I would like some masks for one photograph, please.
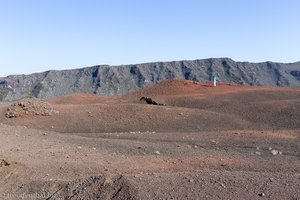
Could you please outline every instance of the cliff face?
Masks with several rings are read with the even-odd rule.
[[[300,87],[300,62],[287,64],[270,62],[258,63],[236,62],[228,58],[219,58],[217,59],[208,59],[188,61],[160,62],[147,63],[143,64],[114,66],[102,65],[72,70],[50,71],[28,75],[14,75],[3,78],[0,78],[0,101],[10,101],[30,96],[47,99],[52,97],[74,93],[92,93],[102,95],[121,95],[142,88],[150,86],[164,80],[171,79],[182,79],[199,81],[201,82],[211,80],[212,75],[217,75],[222,82],[229,82],[247,85],[282,86]]]

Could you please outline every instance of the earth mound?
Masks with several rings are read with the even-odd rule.
[[[42,100],[34,98],[25,98],[27,99],[23,99],[12,104],[8,107],[6,112],[5,115],[8,118],[16,118],[24,116],[36,116],[34,115],[43,116],[49,116],[56,112],[54,110],[50,104]]]
[[[200,82],[189,80],[182,80],[179,79],[175,80],[169,80],[163,81],[155,85],[124,95],[125,98],[135,98],[143,96],[148,96],[157,98],[164,96],[170,96],[177,97],[181,95],[192,95],[199,94],[201,95],[214,93],[230,91],[243,88],[244,89],[249,89],[249,87],[243,87],[240,85],[233,84],[231,83],[219,82],[217,83],[217,87],[213,87],[213,83],[211,82]]]
[[[205,85],[200,83],[199,82],[187,80],[166,80],[168,81],[163,81],[160,83],[145,89],[134,92],[128,95],[128,96],[133,95],[147,95],[145,94],[151,95],[155,95],[153,96],[160,95],[172,95],[178,93],[182,94],[198,92],[204,89],[203,88],[202,86]]]

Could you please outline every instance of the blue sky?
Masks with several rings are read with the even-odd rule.
[[[265,61],[290,62],[300,61],[300,0],[294,0],[93,0],[0,0],[0,77],[10,74],[17,74],[39,72],[51,69],[66,69],[103,64],[117,65],[159,61],[198,59],[214,57],[229,57],[238,61],[260,62]]]

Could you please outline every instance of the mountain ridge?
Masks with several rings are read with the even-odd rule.
[[[245,62],[237,62],[229,58],[210,58],[206,59],[187,60],[163,62],[153,62],[137,64],[123,65],[97,65],[83,68],[60,70],[49,70],[44,72],[25,75],[10,75],[6,77],[0,78],[0,101],[11,101],[30,96],[47,99],[58,96],[75,93],[92,93],[106,96],[121,95],[143,88],[151,86],[164,80],[179,79],[192,80],[202,82],[209,81],[213,75],[217,75],[221,81],[244,85],[271,86],[300,87],[300,62],[290,63],[277,63],[269,61],[257,63]]]

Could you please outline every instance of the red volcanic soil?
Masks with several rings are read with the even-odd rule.
[[[212,87],[207,84],[202,84],[191,81],[172,80],[161,83],[152,87],[123,96],[115,97],[105,97],[87,94],[79,94],[57,97],[48,101],[55,111],[59,113],[46,117],[31,116],[12,119],[8,119],[2,116],[2,121],[8,124],[15,125],[21,125],[37,129],[48,130],[66,133],[115,132],[145,131],[168,132],[188,132],[203,131],[226,130],[271,130],[300,129],[300,89],[257,87],[230,85],[223,84],[216,87]],[[148,105],[138,99],[143,96],[149,97],[160,103],[167,104],[163,106]]]
[[[0,194],[5,192],[31,194],[35,192],[46,192],[48,199],[253,199],[300,199],[299,191],[300,185],[300,88],[238,86],[224,83],[212,88],[210,83],[204,84],[192,81],[173,80],[163,82],[148,88],[122,96],[112,97],[105,97],[87,94],[77,94],[58,97],[42,102],[40,107],[39,100],[33,99],[22,100],[22,102],[32,101],[31,107],[21,106],[16,102],[12,108],[17,117],[5,118],[8,106],[3,104],[0,108],[0,185]],[[167,106],[149,105],[139,100],[143,95]],[[44,107],[54,112],[44,116],[38,114]]]
[[[58,97],[48,100],[49,103],[54,104],[69,104],[73,105],[84,104],[92,104],[103,103],[112,99],[115,99],[112,97],[100,96],[92,94],[87,94],[81,93],[83,94],[75,94]]]

